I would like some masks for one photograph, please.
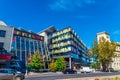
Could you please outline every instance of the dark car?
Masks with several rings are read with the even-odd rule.
[[[61,71],[65,74],[77,74],[77,71],[72,69],[66,69],[63,71]]]
[[[110,68],[105,71],[107,72],[115,72],[113,68]]]
[[[25,78],[24,74],[23,74],[20,72],[16,71],[12,69],[0,69],[0,79],[4,80],[2,79],[7,80],[23,80]]]

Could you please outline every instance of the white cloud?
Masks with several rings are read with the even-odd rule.
[[[95,0],[56,0],[56,1],[49,5],[50,9],[55,10],[72,10],[78,7],[80,7],[90,4],[94,4],[95,2]]]
[[[49,6],[51,7],[50,8],[53,10],[63,10],[61,9],[65,10],[68,10],[69,9],[68,6],[72,3],[68,0],[58,0]]]

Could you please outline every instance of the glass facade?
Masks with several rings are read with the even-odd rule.
[[[60,31],[58,31],[52,34],[51,43],[49,47],[50,47],[50,50],[52,58],[56,58],[60,56],[63,56],[67,62],[65,63],[68,64],[66,67],[73,68],[74,66],[78,67],[86,65],[88,65],[89,60],[88,55],[88,50],[84,43],[82,41],[70,27],[67,28]]]
[[[41,48],[44,46],[43,41],[44,38],[43,37],[38,35],[34,33],[31,33],[26,31],[15,29],[14,30],[13,39],[12,40],[11,51],[15,53],[15,54],[18,58],[21,62],[22,61],[24,67],[25,67],[27,62],[28,62],[28,57],[34,54],[36,50],[37,51],[38,51],[40,55],[40,56],[44,56],[41,54],[45,54],[43,52],[45,51]]]

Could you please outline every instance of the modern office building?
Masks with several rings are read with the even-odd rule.
[[[88,50],[84,43],[82,41],[74,31],[72,28],[68,27],[69,28],[66,28],[62,30],[57,31],[52,34],[50,39],[51,41],[50,45],[49,46],[50,51],[51,55],[52,58],[55,59],[61,56],[63,56],[66,61],[67,68],[74,68],[72,67],[80,68],[82,66],[88,66],[89,64]]]
[[[0,46],[6,49],[8,51],[6,52],[11,52],[11,54],[9,55],[11,55],[15,54],[18,58],[17,59],[21,61],[22,61],[23,64],[22,64],[24,67],[25,68],[27,61],[29,56],[33,55],[36,52],[34,51],[38,51],[40,55],[41,59],[43,59],[43,61],[45,60],[43,56],[44,54],[45,56],[44,42],[43,44],[44,40],[44,37],[37,34],[31,31],[27,31],[21,28],[17,29],[17,28],[10,26],[8,26],[3,22],[1,20],[0,24],[1,22],[0,27]]]
[[[43,44],[44,37],[40,36],[37,34],[30,31],[29,32],[23,29],[20,29],[14,28],[12,40],[11,49],[12,52],[15,52],[16,55],[16,57],[17,55],[19,60],[27,63],[27,57],[32,55],[36,52],[34,51],[38,51],[39,55],[40,53],[41,59],[42,57],[44,61],[44,59],[43,56],[45,52],[44,51],[44,42]]]
[[[76,66],[76,68],[78,68],[82,66],[87,66],[89,65],[88,50],[84,43],[82,41],[77,35],[72,28],[69,27],[62,30],[58,30],[53,26],[50,27],[38,33],[40,35],[44,36],[44,40],[45,38],[44,43],[46,44],[48,56],[50,58],[50,62],[53,59],[55,59],[61,56],[63,56],[66,61],[67,68],[72,68]],[[50,63],[49,61],[48,64]]]
[[[120,70],[120,43],[115,42],[119,45],[116,47],[116,51],[114,52],[116,55],[117,56],[112,58],[112,63],[111,61],[110,67],[114,69],[115,70]],[[110,34],[106,32],[99,32],[101,33],[97,33],[97,39],[99,44],[99,40],[103,37],[107,40],[111,42],[110,38]]]

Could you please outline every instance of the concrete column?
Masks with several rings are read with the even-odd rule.
[[[22,49],[21,40],[21,36],[20,38],[20,59],[22,62]]]
[[[69,57],[69,67],[71,70],[71,57]]]
[[[32,54],[31,53],[31,39],[27,41],[29,41],[29,52],[30,58]]]
[[[28,55],[26,48],[26,40],[27,42],[26,38],[24,38],[25,50],[25,62],[27,66],[27,53]]]
[[[15,49],[15,56],[18,56],[17,53],[18,55],[17,50],[17,40],[16,36],[14,37],[15,41],[15,47],[14,45]]]

